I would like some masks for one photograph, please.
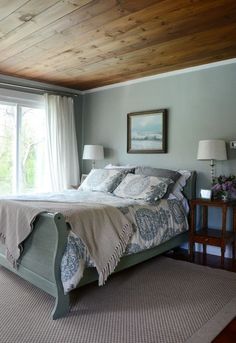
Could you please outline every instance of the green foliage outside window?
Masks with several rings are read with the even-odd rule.
[[[19,151],[18,177],[19,183],[19,192],[25,192],[34,191],[34,189],[36,184],[37,170],[39,163],[38,156],[41,152],[41,158],[42,160],[42,152],[44,141],[42,131],[43,120],[41,120],[37,109],[22,107],[18,121],[20,120],[20,123],[18,127],[19,139],[18,143]],[[16,158],[17,154],[16,141],[16,107],[10,105],[0,104],[0,194],[12,193],[14,190],[13,188],[14,178],[16,178],[16,165],[17,161]]]

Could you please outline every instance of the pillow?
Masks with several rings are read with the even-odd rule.
[[[86,178],[79,188],[79,190],[90,191],[111,192],[117,187],[125,176],[124,172],[119,170],[103,169],[92,169],[91,171]]]
[[[125,171],[127,173],[134,173],[135,169],[135,166],[132,166],[128,165],[122,166],[109,164],[107,165],[103,168],[108,169],[112,169]]]
[[[137,175],[128,173],[120,184],[115,190],[113,194],[119,197],[125,198],[129,198],[137,200],[143,200],[147,201],[151,203],[155,203],[155,202],[163,197],[167,191],[169,184],[173,183],[173,181],[167,178],[158,177],[142,175]]]
[[[152,176],[169,178],[170,179],[175,183],[181,176],[181,174],[177,171],[166,169],[157,168],[151,167],[140,166],[135,168],[135,174]]]
[[[140,166],[135,168],[135,174],[153,176],[158,177],[162,177],[170,179],[173,181],[169,186],[167,191],[165,197],[168,197],[172,190],[177,180],[181,177],[181,173],[180,173],[177,171],[166,169],[150,167],[142,166]]]
[[[186,183],[188,179],[191,176],[191,172],[188,170],[178,170],[181,176],[180,177],[175,184],[171,192],[174,196],[180,200],[183,200],[184,196],[182,192],[184,187],[185,187]]]

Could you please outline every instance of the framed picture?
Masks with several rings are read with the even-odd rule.
[[[127,153],[167,153],[167,109],[159,109],[157,110],[146,111],[138,112],[128,113],[127,118]]]

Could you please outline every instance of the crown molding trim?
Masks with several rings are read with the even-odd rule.
[[[194,72],[202,70],[230,64],[232,64],[236,63],[236,58],[231,58],[233,59],[229,59],[210,63],[201,65],[177,70],[163,73],[145,77],[135,79],[117,83],[105,86],[95,88],[87,90],[80,92],[83,94],[87,94],[115,88],[122,87],[134,84],[153,80],[158,79],[164,78],[172,76],[179,75],[187,73]]]

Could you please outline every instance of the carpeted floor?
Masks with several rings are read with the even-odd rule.
[[[52,297],[39,290],[0,266],[0,343],[7,343],[115,343],[151,343],[210,342],[236,314],[236,274],[229,272],[192,264],[163,257],[158,257],[112,276],[105,286],[99,288],[95,283],[74,292],[71,298],[72,305],[70,314],[65,318],[55,321],[51,320],[50,315],[54,302]]]

